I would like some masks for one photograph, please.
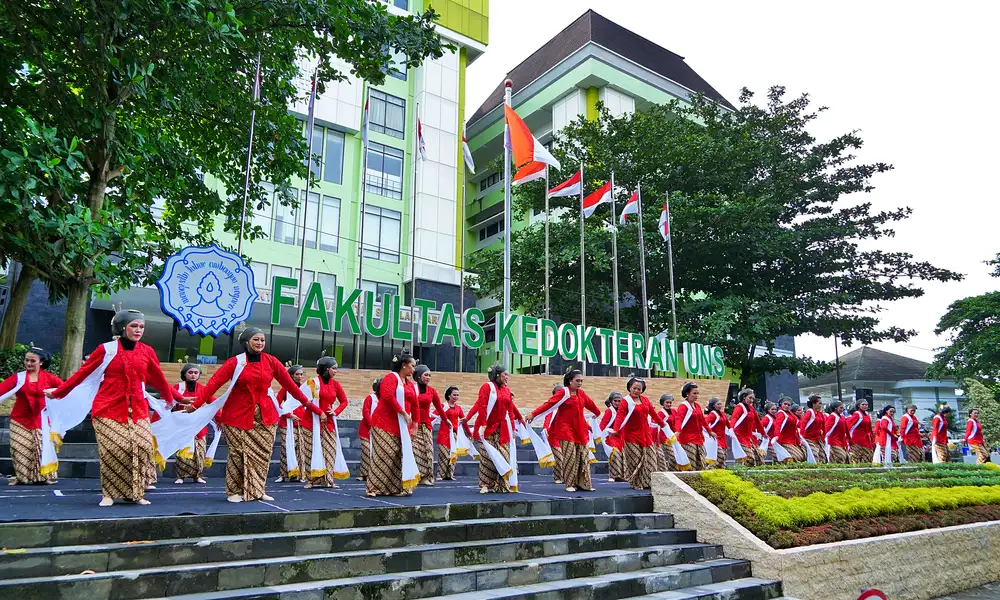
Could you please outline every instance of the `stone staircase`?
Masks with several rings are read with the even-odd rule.
[[[417,598],[559,600],[642,598],[676,599],[763,600],[781,598],[781,582],[754,579],[748,562],[723,558],[720,546],[697,542],[696,531],[675,528],[672,515],[653,514],[650,495],[527,501],[519,500],[440,505],[339,510],[15,523],[0,524],[0,539],[6,551],[0,554],[0,598],[24,599],[122,600],[166,597],[187,600],[231,598],[281,600],[388,600]]]
[[[76,428],[67,432],[63,445],[59,452],[59,469],[58,474],[60,478],[99,478],[99,468],[95,435],[89,419]],[[337,420],[343,451],[351,473],[356,475],[359,467],[362,441],[357,437],[358,420]],[[530,446],[520,446],[518,453],[518,468],[521,475],[547,475],[551,473],[551,468],[543,468],[538,465]],[[0,417],[0,473],[10,476],[13,472],[8,439],[8,417]],[[224,478],[228,451],[224,438],[218,449],[213,465],[206,470],[205,478]],[[468,457],[462,457],[456,465],[456,477],[475,477],[478,472],[478,462]],[[608,467],[602,447],[597,449],[597,456],[602,461],[592,465],[592,473],[596,476],[607,475]],[[276,438],[269,477],[277,477],[279,470],[279,442]],[[171,479],[174,473],[172,457],[162,477]]]

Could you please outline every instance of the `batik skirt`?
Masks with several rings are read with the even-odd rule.
[[[182,479],[188,478],[197,480],[202,477],[204,469],[207,445],[205,436],[200,438],[196,438],[193,451],[193,457],[189,459],[181,457],[178,453],[175,462],[175,478]]]
[[[156,473],[153,461],[153,441],[149,419],[144,419],[134,423],[120,423],[112,419],[94,418],[93,423],[97,441],[102,494],[106,497],[136,501],[144,498],[145,489],[149,483],[149,472]]]
[[[226,495],[231,496],[237,495],[248,501],[261,499],[265,494],[267,478],[277,425],[263,425],[260,406],[254,409],[254,423],[252,429],[243,429],[227,425],[222,426],[228,448],[227,466],[225,475]]]

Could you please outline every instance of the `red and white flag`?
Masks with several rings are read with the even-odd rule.
[[[659,230],[662,236],[665,241],[670,238],[670,230],[669,215],[668,202],[665,200],[661,213],[659,221]]]
[[[561,197],[576,196],[581,193],[582,172],[579,170],[567,180],[551,189],[548,192],[549,197]]]
[[[466,167],[470,174],[473,175],[475,174],[476,170],[471,150],[466,139],[463,134],[462,141],[462,149]]]
[[[363,112],[361,130],[363,147],[367,148],[368,144],[368,135],[369,113],[369,106],[367,98],[366,100]]]
[[[620,216],[620,223],[623,227],[626,223],[627,215],[639,215],[639,192],[637,189],[631,196],[627,202]]]
[[[552,155],[533,135],[525,123],[510,106],[505,104],[506,130],[505,144],[512,151],[515,167],[521,167],[532,162],[541,162],[551,165],[559,170],[561,164]]]
[[[519,185],[530,181],[544,178],[547,165],[541,162],[532,162],[520,168],[515,174],[512,179],[512,185]]]
[[[588,196],[583,201],[583,213],[585,218],[591,216],[598,207],[602,204],[611,202],[612,193],[611,190],[611,182],[609,181]]]
[[[426,152],[426,148],[425,141],[424,137],[422,133],[422,126],[421,122],[418,117],[417,122],[418,148],[421,160],[427,160]]]

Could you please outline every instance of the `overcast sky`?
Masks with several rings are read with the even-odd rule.
[[[755,90],[759,99],[770,85],[785,85],[791,93],[809,92],[816,106],[830,107],[811,129],[821,141],[856,128],[866,143],[858,159],[892,163],[895,171],[875,177],[876,190],[867,196],[876,209],[913,208],[913,217],[896,226],[897,236],[881,244],[882,249],[909,252],[917,258],[967,275],[960,283],[924,284],[924,297],[888,304],[882,322],[918,330],[919,334],[906,344],[878,344],[882,349],[927,361],[946,340],[934,335],[935,324],[953,300],[1000,288],[982,262],[1000,253],[998,186],[1000,121],[993,106],[1000,94],[996,71],[1000,53],[1000,37],[996,33],[1000,4],[970,1],[947,3],[885,1],[836,3],[631,0],[596,0],[589,3],[573,0],[493,0],[490,7],[490,42],[487,52],[468,68],[466,115],[477,108],[505,74],[589,8],[676,53],[717,90],[735,104],[742,86]],[[797,339],[798,354],[832,361],[833,340],[804,336]]]

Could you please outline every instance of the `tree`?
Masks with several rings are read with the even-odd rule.
[[[282,203],[295,204],[287,190],[291,175],[304,172],[305,145],[299,125],[286,108],[296,96],[302,58],[317,59],[320,87],[345,75],[337,66],[341,58],[357,76],[377,84],[384,80],[383,70],[394,53],[403,55],[408,66],[417,66],[426,56],[441,56],[445,48],[433,29],[434,11],[407,17],[391,16],[383,3],[360,0],[286,0],[278,3],[237,0],[231,3],[74,1],[28,2],[13,0],[0,5],[0,151],[5,175],[25,164],[35,169],[20,184],[0,186],[0,210],[20,217],[0,230],[3,256],[28,265],[55,295],[67,298],[62,375],[77,368],[82,352],[85,313],[91,290],[109,292],[153,280],[155,265],[182,243],[210,242],[215,218],[222,217],[227,231],[239,231],[254,71],[260,54],[263,86],[256,114],[257,143],[251,167],[253,181],[270,180],[282,193]],[[270,200],[253,185],[249,205],[261,210]],[[57,167],[71,175],[52,181],[40,172]],[[161,219],[154,218],[151,208],[157,200],[165,207]],[[259,227],[246,231],[250,240],[263,234]],[[232,192],[220,199],[219,187]]]
[[[938,378],[952,377],[958,380],[972,378],[983,381],[996,390],[1000,384],[1000,292],[991,292],[981,295],[964,298],[953,302],[940,320],[935,330],[938,335],[946,334],[950,335],[950,344],[940,349],[928,371],[929,376]],[[985,263],[996,267],[991,276],[1000,278],[1000,253],[996,258]]]
[[[833,368],[832,363],[774,355],[772,341],[779,336],[812,333],[826,337],[838,334],[844,342],[905,341],[916,332],[879,322],[885,302],[923,295],[917,281],[957,281],[962,275],[913,260],[911,254],[862,249],[858,243],[892,236],[892,224],[909,216],[910,208],[874,212],[870,203],[844,200],[848,195],[872,190],[871,178],[892,168],[885,163],[855,164],[853,154],[863,143],[854,131],[820,143],[806,130],[819,113],[810,110],[808,96],[786,99],[783,87],[771,88],[764,106],[753,105],[751,92],[743,90],[738,110],[728,110],[700,96],[688,104],[673,102],[614,119],[603,108],[597,121],[577,120],[561,132],[554,149],[566,172],[549,176],[554,183],[584,163],[587,193],[610,178],[613,169],[617,188],[630,191],[642,184],[650,333],[670,330],[669,282],[666,246],[656,231],[662,203],[669,191],[680,337],[722,346],[729,366],[740,369],[742,386],[782,369],[814,376]],[[579,198],[552,199],[551,203],[563,216],[551,224],[552,313],[565,320],[580,321]],[[603,206],[586,222],[587,268],[587,324],[613,324],[609,224],[618,217]],[[540,223],[512,233],[513,303],[538,315],[544,300],[542,238]],[[623,329],[642,332],[640,296],[637,226],[619,227],[618,246]],[[501,278],[499,250],[479,253],[474,263],[483,290],[500,290]],[[545,210],[541,184],[529,183],[519,186],[515,209],[521,215]],[[769,348],[762,356],[754,356],[758,344]],[[620,192],[618,209],[627,196]]]
[[[977,380],[970,378],[963,380],[963,385],[967,400],[967,407],[970,411],[973,407],[980,410],[979,419],[983,431],[985,445],[989,450],[1000,446],[1000,403],[997,398],[996,392]]]

